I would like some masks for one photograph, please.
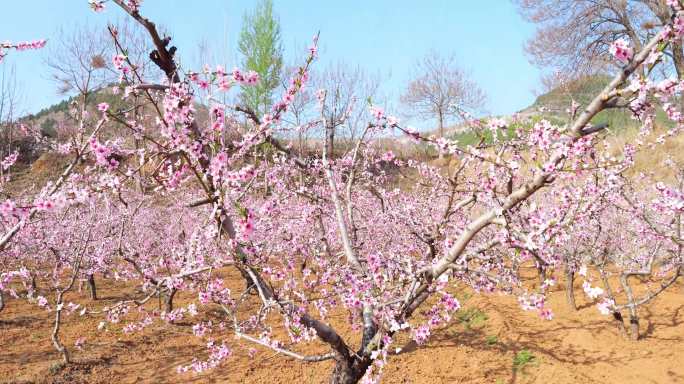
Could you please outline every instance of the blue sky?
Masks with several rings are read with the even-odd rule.
[[[484,90],[488,97],[486,108],[491,114],[508,114],[527,106],[534,101],[534,90],[539,88],[539,70],[528,63],[523,50],[524,41],[533,33],[533,26],[522,20],[508,0],[411,0],[340,1],[274,0],[275,11],[280,17],[286,61],[291,62],[304,55],[303,49],[317,31],[321,31],[319,67],[324,67],[328,63],[343,61],[352,65],[358,64],[368,71],[384,79],[381,91],[391,100],[398,98],[409,80],[411,64],[433,49],[445,55],[454,54],[460,64]],[[243,13],[256,5],[254,0],[144,0],[141,12],[170,32],[186,66],[199,64],[199,42],[204,40],[214,64],[223,63],[231,67],[239,62],[236,45]],[[97,14],[88,9],[87,0],[32,0],[3,2],[0,20],[0,41],[30,40],[55,36],[58,28],[68,29],[78,24],[105,27],[107,23],[124,17],[113,3],[108,3],[105,13]],[[36,111],[61,99],[44,63],[48,49],[41,52],[11,52],[3,65],[16,65],[18,80],[23,89],[25,111]]]

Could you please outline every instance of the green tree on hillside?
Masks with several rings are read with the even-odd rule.
[[[244,15],[243,24],[239,39],[239,50],[244,58],[243,69],[256,71],[261,79],[256,87],[245,87],[240,96],[242,103],[260,114],[267,113],[272,103],[273,90],[279,85],[283,59],[279,20],[274,16],[272,0],[261,0],[254,11]]]

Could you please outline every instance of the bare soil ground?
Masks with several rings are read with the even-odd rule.
[[[522,312],[514,297],[495,294],[469,298],[462,302],[463,308],[448,326],[435,332],[427,345],[417,348],[409,344],[401,354],[390,357],[382,383],[393,383],[684,383],[684,285],[680,283],[664,293],[640,312],[642,339],[634,343],[622,338],[607,316],[602,316],[586,299],[579,288],[577,294],[578,312],[570,311],[564,302],[564,292],[557,286],[549,295],[550,306],[555,311],[555,320],[541,320],[536,313]],[[250,358],[247,347],[238,347],[229,333],[225,337],[234,347],[234,355],[220,367],[206,374],[177,374],[177,366],[190,363],[193,356],[205,354],[202,341],[191,334],[191,321],[186,318],[173,325],[155,323],[141,332],[130,334],[122,333],[121,327],[109,326],[106,330],[98,331],[99,316],[67,316],[61,336],[71,349],[75,363],[62,369],[55,364],[60,358],[51,345],[52,315],[25,301],[10,299],[0,317],[0,383],[321,383],[327,381],[333,362],[300,363],[257,347],[257,354]],[[102,283],[98,290],[102,297],[94,307],[109,305],[132,294],[132,289]],[[82,292],[73,292],[71,298],[88,303],[85,287]],[[82,350],[75,350],[73,344],[80,336],[87,339]],[[304,352],[322,352],[321,345],[304,347]],[[188,303],[188,298],[179,298],[177,305]],[[345,314],[330,320],[342,323]],[[206,320],[219,315],[203,314]],[[235,277],[235,289],[242,283]],[[342,333],[348,335],[352,332],[347,328]]]

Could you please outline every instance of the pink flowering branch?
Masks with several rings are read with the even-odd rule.
[[[17,51],[34,50],[43,48],[46,44],[46,40],[40,39],[42,40],[37,40],[17,43],[5,42],[0,43],[0,64],[7,54],[7,50],[13,49]]]
[[[94,138],[103,126],[105,121],[104,120],[100,120],[88,139],[81,146],[76,153],[75,157],[62,173],[58,179],[50,189],[45,193],[44,197],[48,198],[56,194],[72,174],[86,152],[86,149],[90,143],[90,139]],[[41,210],[35,206],[29,212],[26,219],[16,224],[3,235],[0,239],[0,250],[7,246],[7,245],[23,226],[25,221],[30,220],[33,216]]]

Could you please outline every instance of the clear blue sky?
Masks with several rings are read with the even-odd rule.
[[[527,106],[534,101],[534,90],[539,88],[539,71],[527,62],[522,46],[533,31],[533,26],[522,20],[509,0],[380,0],[368,1],[274,0],[275,9],[280,18],[286,61],[293,62],[294,58],[303,56],[302,48],[306,46],[315,32],[321,31],[319,66],[342,60],[351,65],[359,64],[369,72],[378,74],[384,78],[382,92],[390,98],[397,98],[407,83],[412,64],[432,49],[447,55],[454,53],[460,64],[488,94],[487,111],[494,114],[508,114]],[[205,41],[217,63],[225,63],[231,67],[237,63],[236,43],[243,13],[254,6],[255,0],[144,0],[141,12],[170,32],[186,66],[199,64],[198,42]],[[108,22],[123,18],[123,13],[111,2],[104,13],[97,14],[91,11],[86,0],[32,0],[28,1],[3,1],[0,19],[0,40],[19,41],[53,37],[60,26],[67,29],[76,24],[87,24],[105,27]],[[3,65],[16,65],[19,81],[24,90],[25,111],[36,111],[61,99],[44,66],[46,52],[11,52]]]

